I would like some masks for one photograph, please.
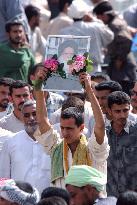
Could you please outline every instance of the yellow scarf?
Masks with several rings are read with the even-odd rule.
[[[91,158],[89,154],[89,152],[87,146],[87,142],[88,144],[86,137],[87,136],[82,135],[80,139],[80,143],[78,145],[74,154],[73,161],[72,165],[86,165],[91,166],[92,164]],[[69,148],[66,142],[65,141],[64,139],[63,148],[63,157],[64,163],[66,174],[68,174],[69,167],[68,158],[68,154]]]

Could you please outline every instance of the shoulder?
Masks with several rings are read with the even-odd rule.
[[[109,197],[105,198],[99,199],[97,203],[95,204],[98,205],[116,205],[117,199],[118,198],[112,197]]]

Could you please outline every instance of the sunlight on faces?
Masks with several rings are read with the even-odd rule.
[[[13,90],[11,98],[11,102],[13,103],[14,108],[20,111],[21,111],[22,106],[24,103],[26,101],[32,98],[30,91],[28,86],[26,86],[24,87],[15,89],[14,87]]]
[[[10,32],[8,34],[10,41],[14,44],[19,44],[23,42],[25,33],[24,30],[23,26],[21,25],[14,25],[13,27],[12,25]]]
[[[34,133],[38,127],[38,123],[36,117],[36,104],[32,104],[34,105],[31,105],[24,107],[22,111],[23,115],[24,124],[26,132],[30,134],[34,134]]]
[[[113,104],[111,108],[108,108],[109,115],[110,115],[112,119],[115,124],[118,124],[122,126],[126,124],[127,120],[129,114],[130,106],[129,104],[123,104],[119,105],[117,104]]]
[[[60,124],[62,136],[65,140],[67,144],[69,144],[79,141],[80,137],[81,134],[84,128],[84,124],[83,124],[78,127],[76,124],[75,119],[71,117],[72,118],[66,119],[62,119],[61,117]]]

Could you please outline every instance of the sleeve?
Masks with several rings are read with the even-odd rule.
[[[11,168],[10,163],[11,165],[10,154],[10,150],[8,144],[9,140],[7,140],[3,145],[3,147],[0,154],[0,178],[10,178],[10,174]]]
[[[99,32],[100,34],[100,38],[102,43],[102,47],[105,47],[103,48],[107,47],[107,45],[111,43],[114,38],[114,34],[110,29],[110,28],[102,23],[102,25],[101,23],[99,27],[98,25]]]
[[[38,142],[44,146],[45,150],[48,155],[52,155],[51,154],[53,150],[56,146],[57,145],[62,141],[62,140],[58,132],[52,128],[50,130],[43,134],[42,135],[35,133],[36,136],[35,137],[38,141]]]
[[[106,134],[105,132],[104,141],[100,146],[97,142],[96,139],[94,132],[93,132],[91,137],[90,138],[88,142],[88,146],[90,154],[91,154],[91,159],[93,160],[92,164],[93,162],[93,167],[97,169],[105,174],[107,173],[107,160],[109,153],[109,148],[110,150],[108,143],[108,139]]]

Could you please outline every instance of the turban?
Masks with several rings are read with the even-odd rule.
[[[107,181],[107,176],[99,171],[89,166],[85,165],[75,165],[77,166],[72,166],[69,171],[67,176],[66,177],[65,182],[66,186],[68,184],[78,187],[84,187],[82,186],[90,185],[96,188],[99,192],[104,190],[104,186],[106,185]]]
[[[29,193],[22,190],[17,186],[16,187],[16,182],[12,179],[7,179],[1,178],[0,181],[0,197],[1,197],[6,200],[10,202],[14,202],[20,205],[32,205],[36,204],[39,200],[39,195],[38,191],[34,188],[33,189],[33,193]]]
[[[92,7],[90,6],[82,0],[73,0],[71,4],[68,9],[68,16],[75,19],[79,19],[83,18],[85,14],[86,14],[92,10]]]

